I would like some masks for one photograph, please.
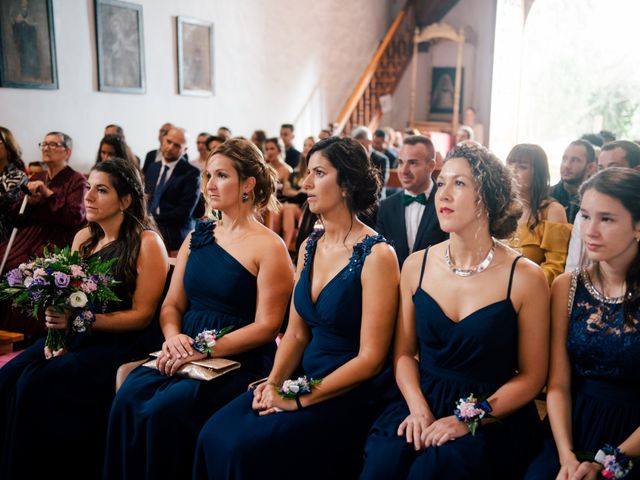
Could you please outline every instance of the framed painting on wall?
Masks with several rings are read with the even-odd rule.
[[[58,89],[55,40],[53,18],[52,0],[1,0],[0,5],[0,86],[17,88]]]
[[[95,0],[96,30],[99,90],[106,92],[135,93],[146,93],[143,29],[143,21],[142,6],[117,0]]]
[[[183,95],[212,96],[214,87],[213,82],[213,23],[180,16],[177,19],[177,47],[178,69],[178,92]]]
[[[429,108],[429,113],[428,118],[432,120],[438,120],[447,121],[451,119],[453,113],[455,90],[455,85],[456,67],[432,67],[432,73]],[[462,111],[463,100],[464,70],[462,67],[461,78],[461,86],[459,103],[458,107],[460,113]]]

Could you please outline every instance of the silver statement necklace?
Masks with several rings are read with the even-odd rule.
[[[489,266],[493,259],[495,251],[495,240],[493,240],[493,243],[487,255],[483,261],[476,266],[468,269],[465,269],[455,266],[451,260],[450,255],[450,245],[448,245],[445,251],[444,257],[447,265],[452,272],[457,275],[463,277],[467,277],[473,274],[482,272]]]

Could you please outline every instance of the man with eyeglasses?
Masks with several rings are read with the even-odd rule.
[[[30,194],[24,216],[18,223],[19,228],[7,260],[5,272],[35,256],[42,256],[45,245],[63,247],[71,244],[76,233],[85,223],[84,197],[86,186],[86,180],[84,176],[67,165],[72,152],[72,138],[61,132],[49,132],[39,145],[42,153],[42,159],[49,170],[33,174],[27,184]],[[43,324],[18,316],[16,311],[5,315],[0,307],[0,329],[39,334],[38,329],[42,329]],[[4,256],[8,241],[0,244],[0,259]],[[22,202],[21,197],[13,206],[15,216]]]

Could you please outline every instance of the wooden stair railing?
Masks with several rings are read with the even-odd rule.
[[[349,133],[355,125],[366,125],[372,130],[377,128],[382,112],[380,102],[380,96],[393,94],[403,74],[411,61],[413,50],[413,38],[415,26],[415,0],[407,0],[406,4],[399,13],[365,69],[352,93],[346,102],[336,122],[334,134]]]

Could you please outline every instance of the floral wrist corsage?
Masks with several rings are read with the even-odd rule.
[[[492,409],[488,401],[484,400],[481,401],[475,397],[472,392],[467,398],[460,398],[456,403],[454,414],[458,420],[466,424],[472,435],[474,435],[481,419],[492,411]]]
[[[79,333],[83,333],[91,329],[96,320],[95,314],[90,310],[84,309],[76,316],[72,323],[72,331]]]
[[[307,378],[305,375],[295,380],[291,380],[291,379],[284,381],[281,387],[277,389],[277,393],[282,397],[288,399],[294,399],[299,409],[303,408],[300,402],[299,395],[310,393],[312,388],[320,383],[322,379]]]
[[[603,469],[600,473],[602,477],[609,479],[617,479],[624,478],[629,473],[633,466],[633,462],[624,454],[619,449],[607,444],[605,444],[595,455],[595,461],[603,466]]]
[[[214,352],[213,348],[217,340],[221,338],[233,328],[231,325],[218,330],[214,329],[210,330],[204,330],[194,337],[193,348],[200,353],[206,353],[209,358]]]

